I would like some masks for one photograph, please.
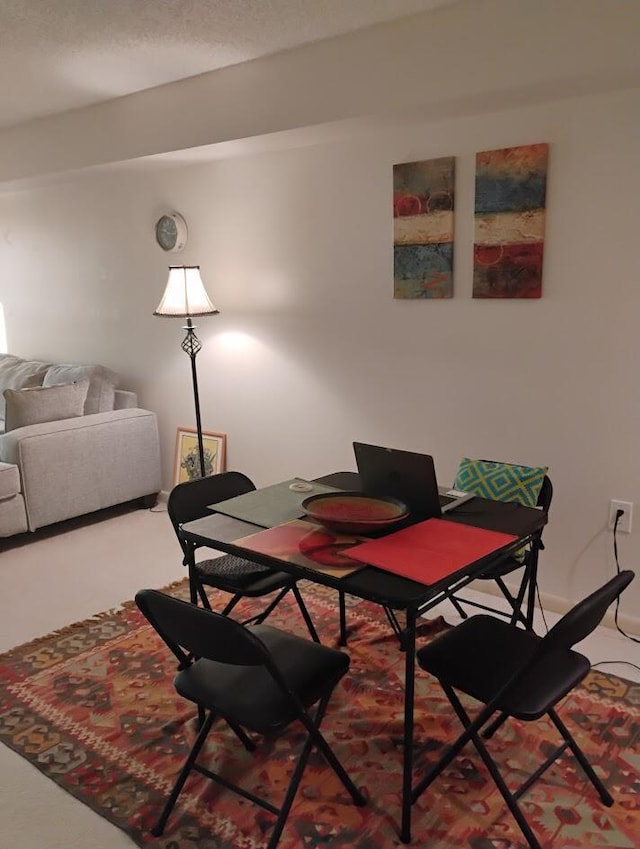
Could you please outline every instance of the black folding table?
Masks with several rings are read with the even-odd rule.
[[[180,536],[190,544],[187,558],[190,571],[194,566],[196,548],[206,547],[233,554],[269,567],[387,607],[406,615],[406,627],[403,637],[405,656],[405,686],[403,766],[401,822],[399,831],[402,842],[407,843],[411,840],[411,798],[413,759],[416,622],[418,617],[472,581],[493,562],[495,554],[470,563],[453,575],[431,585],[426,585],[371,566],[339,578],[242,547],[237,540],[262,530],[261,526],[213,512],[209,516],[184,524],[180,530]],[[512,502],[506,503],[474,498],[444,516],[445,520],[511,534],[518,538],[510,550],[515,550],[528,543],[533,546],[532,558],[528,558],[528,592],[525,615],[530,627],[533,619],[539,537],[547,518],[542,511]],[[343,490],[359,490],[359,481],[357,473],[338,472],[315,479]]]

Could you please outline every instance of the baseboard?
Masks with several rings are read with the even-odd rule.
[[[562,615],[574,606],[575,602],[548,593],[540,592],[540,599],[543,609]],[[640,618],[626,614],[620,613],[618,617],[618,624],[622,630],[634,636],[640,636]],[[615,606],[612,606],[607,612],[601,624],[616,631],[615,618]],[[489,595],[503,597],[495,582],[483,582],[482,591]],[[518,587],[505,582],[513,593],[517,592]]]

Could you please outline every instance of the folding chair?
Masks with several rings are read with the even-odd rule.
[[[263,612],[246,622],[262,623],[290,590],[293,594],[312,639],[318,643],[319,638],[294,578],[290,575],[232,555],[225,555],[197,562],[189,573],[191,600],[196,605],[199,597],[204,607],[212,609],[204,587],[209,587],[231,594],[231,598],[221,612],[227,616],[243,597],[259,597],[279,591]],[[170,492],[168,500],[168,512],[183,552],[183,565],[189,565],[189,543],[181,539],[178,533],[181,525],[214,513],[210,505],[255,490],[255,486],[247,476],[239,472],[231,471],[179,484]]]
[[[154,590],[141,590],[136,595],[136,604],[180,663],[174,682],[175,690],[205,713],[205,719],[152,834],[161,835],[187,778],[194,770],[277,816],[267,849],[275,849],[283,829],[310,754],[314,747],[320,751],[357,805],[364,805],[365,799],[353,783],[319,729],[333,690],[349,668],[350,658],[345,653],[264,625],[245,626],[229,618]],[[224,719],[248,750],[255,750],[255,744],[244,729],[263,735],[278,733],[297,720],[303,725],[307,733],[280,808],[196,762],[216,718]],[[316,704],[313,714],[308,711]]]
[[[461,464],[454,486],[485,498],[503,501],[513,501],[529,506],[535,506],[548,515],[553,495],[553,487],[550,479],[543,468],[530,467],[484,460],[472,461],[465,458]],[[466,619],[468,615],[464,607],[469,606],[487,611],[510,620],[513,625],[519,622],[530,629],[532,625],[531,616],[533,604],[529,604],[528,614],[523,613],[523,603],[528,592],[533,600],[537,570],[538,553],[544,549],[541,529],[526,547],[514,554],[506,556],[477,576],[476,581],[494,581],[509,606],[508,611],[453,593],[448,596],[461,618]],[[515,593],[511,592],[503,578],[519,570],[523,570],[519,585]]]
[[[540,849],[540,845],[527,822],[517,801],[566,749],[570,749],[598,793],[603,804],[611,806],[613,799],[555,710],[555,706],[581,682],[590,670],[590,660],[571,648],[591,633],[601,621],[607,609],[633,579],[634,573],[629,570],[621,572],[574,607],[543,638],[491,616],[481,614],[466,620],[417,652],[419,666],[437,678],[465,729],[440,759],[412,789],[412,802],[416,801],[426,789],[454,759],[468,742],[472,741],[531,848]],[[481,728],[487,727],[481,736],[488,740],[509,716],[524,721],[533,721],[547,714],[564,741],[531,776],[514,792],[510,791],[480,735]],[[472,697],[484,705],[474,720],[470,719],[455,690]]]

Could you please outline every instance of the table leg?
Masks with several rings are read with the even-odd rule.
[[[415,678],[415,646],[416,612],[408,609],[406,619],[406,628],[404,636],[405,662],[405,699],[404,722],[403,769],[402,794],[402,806],[400,838],[403,843],[409,843],[411,839],[411,815],[413,764],[414,712]]]

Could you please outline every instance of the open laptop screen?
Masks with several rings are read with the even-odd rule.
[[[471,493],[452,491],[445,493],[440,491],[437,482],[433,457],[429,455],[355,442],[353,446],[358,470],[363,490],[372,495],[389,495],[401,500],[409,507],[413,519],[421,520],[439,516],[453,509],[473,497]]]
[[[371,495],[392,496],[401,500],[408,506],[414,519],[424,519],[441,516],[441,508],[433,458],[429,455],[355,442],[353,444],[356,461],[363,491]]]

